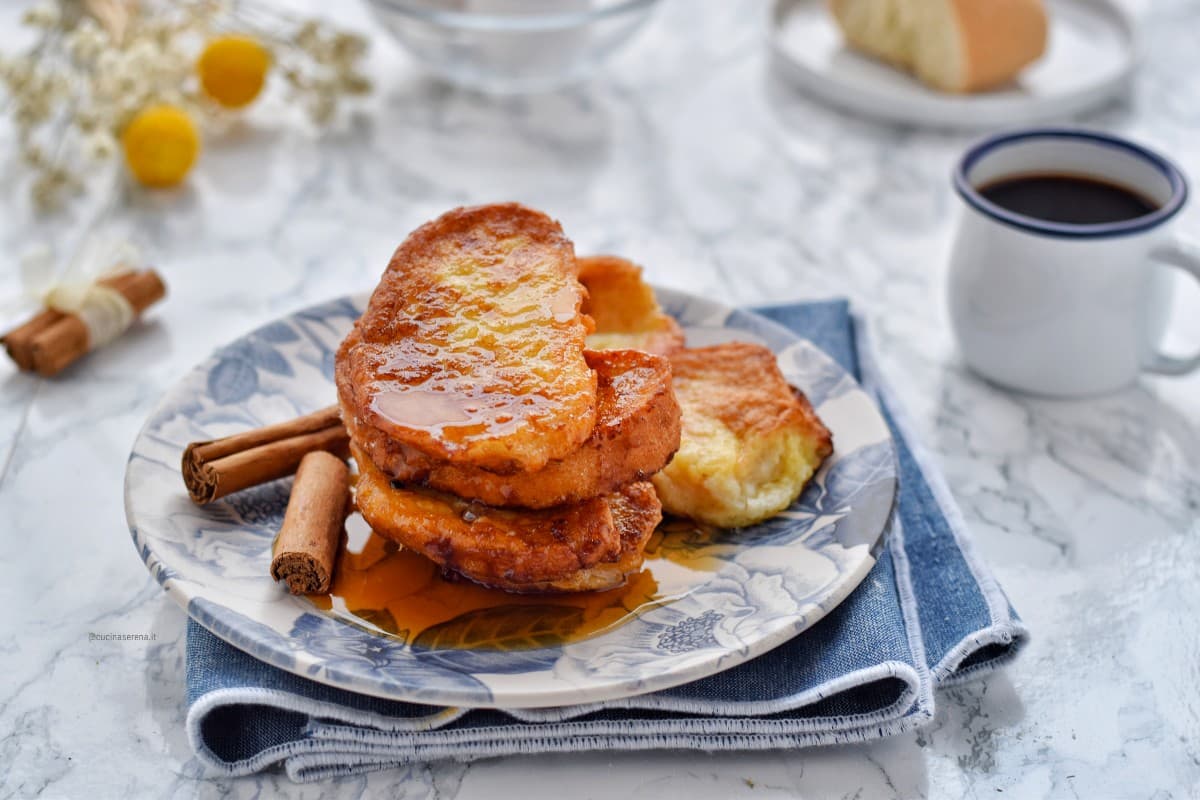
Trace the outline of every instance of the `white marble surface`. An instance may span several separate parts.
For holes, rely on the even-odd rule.
[[[362,115],[324,137],[288,122],[278,103],[267,102],[209,145],[187,189],[163,195],[128,189],[104,226],[133,231],[173,292],[146,325],[54,380],[38,380],[0,364],[0,538],[0,797],[354,797],[386,793],[409,798],[724,797],[1196,797],[1200,789],[1200,378],[1148,379],[1120,394],[1089,402],[1054,402],[1007,395],[970,376],[956,358],[943,310],[944,261],[957,208],[947,175],[968,137],[876,125],[819,108],[773,77],[766,60],[764,3],[667,0],[643,36],[590,88],[542,98],[491,101],[433,84],[382,39],[371,58],[381,89]],[[299,788],[278,775],[205,781],[183,734],[183,616],[145,572],[126,534],[120,491],[126,454],[140,423],[165,387],[218,344],[280,313],[373,283],[399,239],[416,224],[456,203],[516,198],[557,214],[582,251],[613,250],[645,263],[654,281],[742,303],[847,294],[876,322],[884,363],[931,449],[938,455],[983,551],[1035,635],[1029,650],[1008,672],[942,695],[936,722],[921,733],[874,744],[809,751],[707,756],[697,753],[574,755],[426,766]],[[1200,2],[1156,0],[1142,10],[1148,48],[1134,97],[1087,120],[1159,146],[1200,181],[1200,73],[1194,70]],[[30,224],[7,129],[0,132],[0,238],[5,288],[13,289],[16,253],[39,236],[67,242],[89,224],[86,205],[50,223]],[[1191,287],[1180,297],[1172,336],[1180,344],[1200,342],[1200,292]],[[153,633],[150,643],[88,641],[88,632]],[[0,41],[9,41],[17,4],[0,6]],[[1199,201],[1184,212],[1182,228],[1200,239]],[[368,24],[361,7],[337,5],[348,24]]]

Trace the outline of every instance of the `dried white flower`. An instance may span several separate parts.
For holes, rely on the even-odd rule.
[[[57,4],[50,2],[40,2],[25,11],[22,17],[22,23],[35,28],[50,29],[56,27],[61,19],[61,14]]]
[[[161,50],[155,42],[147,39],[136,39],[124,52],[124,65],[128,74],[142,74],[159,66]]]
[[[69,187],[69,183],[65,174],[60,169],[50,169],[43,172],[36,177],[31,187],[31,195],[35,205],[40,211],[53,211],[61,207],[64,194]]]
[[[47,166],[49,162],[42,148],[38,145],[34,143],[29,143],[21,150],[21,158],[23,162],[30,166],[37,168]]]
[[[372,88],[372,83],[369,78],[356,72],[350,71],[339,74],[339,88],[346,93],[353,95],[359,95],[369,93]]]
[[[83,149],[86,156],[93,161],[105,161],[111,159],[116,152],[117,144],[112,134],[103,130],[96,130],[85,138],[83,144]]]
[[[316,92],[310,99],[308,106],[309,116],[316,123],[320,125],[328,123],[333,117],[337,109],[337,101],[336,96],[332,91]]]
[[[106,49],[97,56],[95,66],[95,73],[97,78],[103,78],[115,71],[122,62],[121,51],[114,49]]]
[[[102,27],[89,17],[82,20],[76,29],[65,36],[67,50],[76,63],[82,65],[92,64],[110,45],[110,39]]]
[[[103,124],[103,118],[100,112],[94,107],[89,105],[75,110],[72,115],[72,119],[75,125],[82,133],[86,134],[90,133]]]

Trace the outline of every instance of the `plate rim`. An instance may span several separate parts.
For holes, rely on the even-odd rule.
[[[893,467],[889,508],[863,559],[858,562],[855,570],[836,584],[834,602],[817,604],[813,610],[792,616],[788,623],[737,649],[728,648],[702,662],[650,677],[629,677],[598,684],[555,686],[551,692],[513,692],[485,701],[466,693],[456,698],[453,691],[441,691],[442,701],[390,691],[385,681],[364,684],[359,676],[326,665],[318,671],[295,657],[310,651],[295,648],[282,653],[269,646],[252,648],[238,638],[254,639],[211,617],[203,605],[219,603],[182,587],[171,567],[156,556],[148,542],[142,540],[137,520],[131,482],[133,475],[132,464],[151,425],[167,407],[178,387],[187,377],[211,361],[220,347],[193,365],[165,390],[137,432],[127,462],[123,485],[125,510],[130,534],[144,564],[165,591],[198,624],[217,637],[266,664],[290,674],[336,689],[387,700],[433,706],[466,706],[482,709],[527,709],[607,702],[645,695],[709,677],[764,654],[808,630],[849,597],[876,564],[898,509],[900,471],[894,434],[878,406],[879,399],[816,344],[748,307],[732,306],[691,293],[655,285],[653,289],[661,300],[702,304],[730,316],[735,313],[750,314],[756,325],[768,327],[792,340],[790,346],[802,341],[852,379],[855,390],[866,395],[886,434]],[[223,347],[243,339],[274,324],[315,309],[346,301],[362,306],[370,292],[354,292],[315,303],[281,314],[230,339]],[[220,607],[257,626],[266,624],[227,606]],[[582,641],[594,641],[605,636],[601,634]],[[339,672],[349,679],[336,680]]]
[[[910,125],[920,128],[979,131],[1061,120],[1100,107],[1128,89],[1143,60],[1143,51],[1138,25],[1132,14],[1116,0],[1053,0],[1088,8],[1091,12],[1107,15],[1124,39],[1125,63],[1119,72],[1107,79],[1068,92],[1024,100],[992,97],[985,94],[967,95],[931,95],[910,103],[898,103],[881,87],[860,81],[832,79],[828,72],[819,70],[793,56],[783,41],[783,21],[797,6],[820,4],[823,0],[773,0],[770,12],[770,59],[799,86],[821,101],[840,110],[880,121]],[[914,87],[924,87],[913,78]]]

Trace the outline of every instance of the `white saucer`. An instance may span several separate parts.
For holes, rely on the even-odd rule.
[[[772,14],[772,39],[776,62],[808,92],[839,108],[883,120],[923,126],[965,129],[994,128],[1063,119],[1100,105],[1127,89],[1139,59],[1134,24],[1129,15],[1111,0],[1046,0],[1050,23],[1050,37],[1046,54],[1020,74],[1012,84],[989,92],[967,95],[946,94],[930,89],[907,74],[851,50],[846,45],[823,0],[776,0]]]

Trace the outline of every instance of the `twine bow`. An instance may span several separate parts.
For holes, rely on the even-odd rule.
[[[120,336],[133,322],[136,316],[135,310],[123,294],[115,289],[97,282],[101,277],[109,277],[129,270],[123,266],[105,273],[92,282],[58,283],[45,293],[42,301],[46,307],[65,313],[76,315],[87,329],[92,348],[102,347]]]
[[[137,313],[123,294],[100,281],[132,270],[129,264],[137,262],[137,250],[126,242],[101,242],[93,239],[85,243],[78,255],[57,278],[47,279],[53,265],[47,250],[31,253],[22,261],[22,272],[27,296],[38,301],[43,307],[79,317],[87,329],[91,348],[101,347],[114,340],[131,326]]]

